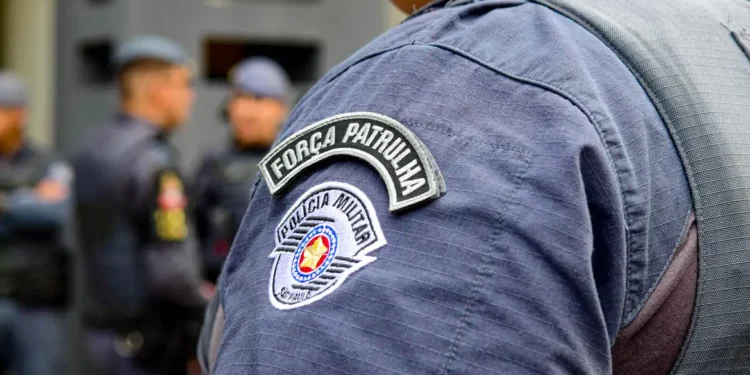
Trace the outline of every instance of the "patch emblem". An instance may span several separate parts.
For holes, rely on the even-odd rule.
[[[158,185],[158,194],[156,198],[156,210],[153,214],[155,225],[155,231],[158,238],[165,241],[180,241],[185,239],[188,233],[187,222],[185,211],[188,201],[184,191],[183,183],[177,174],[173,172],[164,172],[159,176]]]
[[[161,175],[159,185],[160,183],[159,195],[157,199],[158,205],[161,209],[167,210],[180,209],[184,209],[187,205],[187,199],[184,193],[184,189],[181,179],[174,173],[168,172]]]
[[[377,259],[367,254],[387,244],[372,204],[365,194],[354,186],[336,182],[328,182],[316,186],[305,192],[287,213],[276,228],[275,237],[276,247],[268,257],[275,258],[270,277],[269,288],[269,299],[276,308],[284,310],[304,306],[322,298],[336,289],[353,273]]]
[[[366,162],[377,170],[387,186],[389,197],[389,211],[396,212],[439,197],[446,192],[445,182],[432,155],[422,142],[407,128],[397,121],[381,114],[365,112],[357,112],[335,116],[309,126],[292,135],[275,147],[259,164],[262,175],[272,194],[276,195],[288,188],[295,177],[308,168],[321,161],[335,157],[354,157]]]

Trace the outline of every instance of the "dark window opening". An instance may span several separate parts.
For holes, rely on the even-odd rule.
[[[93,6],[97,6],[105,4],[110,2],[113,0],[85,0],[86,3]]]
[[[213,82],[227,82],[231,70],[234,66],[245,58],[257,56],[264,56],[274,60],[284,68],[293,85],[313,82],[318,79],[320,54],[320,48],[317,43],[302,41],[275,42],[269,41],[257,41],[226,38],[208,38],[204,43],[204,79]]]
[[[302,4],[306,5],[314,3],[318,3],[323,0],[204,0],[204,2],[209,4],[214,3],[219,4],[224,6],[229,5],[236,5],[241,6],[249,4],[264,3],[278,4],[281,3],[287,3],[295,5],[298,4]]]
[[[113,46],[111,40],[98,40],[94,41],[86,41],[78,45],[79,65],[78,73],[82,83],[89,84],[104,84],[112,81],[112,62]]]

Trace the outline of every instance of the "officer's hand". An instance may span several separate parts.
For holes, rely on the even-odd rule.
[[[216,291],[216,287],[213,283],[206,281],[204,281],[200,287],[200,291],[204,298],[208,299],[206,300],[211,300]]]
[[[63,201],[68,195],[67,187],[60,183],[56,181],[48,180],[43,180],[37,184],[35,189],[35,193],[38,199],[45,202],[55,203]]]

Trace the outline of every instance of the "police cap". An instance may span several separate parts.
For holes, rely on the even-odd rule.
[[[0,107],[9,107],[13,108],[18,107],[26,107],[28,99],[24,83],[22,81],[18,76],[10,72],[0,70]]]
[[[119,72],[126,66],[131,63],[141,60],[157,60],[176,65],[189,65],[191,60],[180,44],[173,40],[159,35],[143,35],[134,38],[121,45],[116,52],[114,59],[114,66],[116,71]]]
[[[234,91],[239,93],[262,97],[268,97],[284,101],[287,95],[289,84],[289,80],[283,68],[271,59],[264,57],[253,57],[244,60],[234,67],[230,75],[231,83]]]

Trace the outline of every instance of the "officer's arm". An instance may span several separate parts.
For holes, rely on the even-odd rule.
[[[214,363],[218,354],[218,349],[220,342],[224,324],[224,313],[220,298],[220,293],[215,293],[209,305],[206,310],[204,321],[201,332],[197,350],[197,358],[201,366],[202,374],[207,375],[212,373]]]
[[[158,161],[139,162],[135,188],[134,206],[136,206],[135,225],[142,229],[141,238],[144,244],[143,251],[145,267],[152,292],[159,298],[184,306],[203,307],[207,302],[200,292],[201,277],[199,273],[198,260],[190,234],[189,222],[186,212],[188,202],[183,180],[176,170],[160,166]]]
[[[205,246],[209,232],[208,212],[216,203],[215,175],[216,167],[216,159],[208,154],[202,161],[195,174],[192,188],[194,200],[194,213],[197,235],[201,243]]]
[[[13,230],[53,230],[58,228],[70,217],[71,209],[70,195],[72,180],[72,171],[66,163],[56,162],[51,165],[45,178],[33,188],[24,188],[16,190],[6,200],[2,213],[2,227]]]

